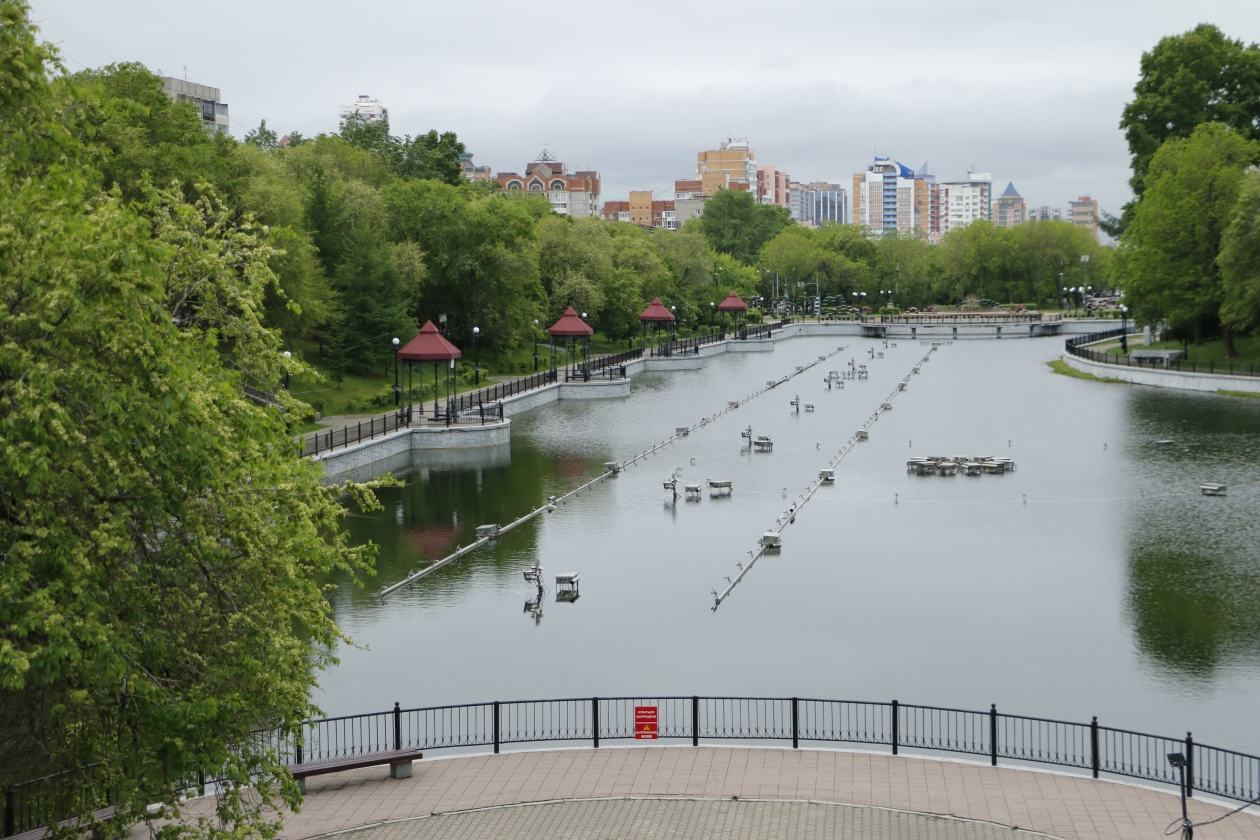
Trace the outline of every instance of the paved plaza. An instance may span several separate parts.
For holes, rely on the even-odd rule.
[[[678,837],[822,836],[951,840],[955,838],[1026,838],[1038,834],[1071,840],[1158,840],[1181,810],[1176,794],[1072,775],[950,761],[832,750],[725,747],[652,746],[521,751],[492,755],[432,757],[416,762],[412,779],[391,780],[383,767],[310,778],[301,813],[286,815],[284,838],[298,840],[357,829],[352,840],[407,840],[431,837]],[[1260,816],[1244,813],[1196,831],[1196,840],[1258,840]],[[1191,803],[1191,818],[1200,821],[1223,815],[1230,809],[1195,798]],[[189,815],[210,811],[211,801],[189,803]],[[867,808],[821,809],[823,803]],[[895,818],[891,811],[912,812]]]
[[[871,807],[808,802],[674,799],[618,799],[565,801],[458,812],[393,822],[341,835],[347,840],[460,840],[512,838],[516,840],[684,840],[699,839],[786,838],[844,840],[1042,840],[1046,835],[985,823]]]

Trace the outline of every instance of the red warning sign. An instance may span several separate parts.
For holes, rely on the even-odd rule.
[[[654,740],[658,738],[658,706],[635,706],[634,739],[649,739]]]

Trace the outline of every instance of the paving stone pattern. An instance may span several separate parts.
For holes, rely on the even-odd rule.
[[[371,827],[340,836],[346,840],[463,840],[498,838],[517,840],[693,840],[742,840],[746,838],[833,838],[837,840],[1041,840],[1048,836],[985,823],[866,807],[803,802],[773,801],[624,799],[573,801],[496,808],[431,816]]]
[[[284,839],[297,840],[388,822],[451,812],[559,800],[689,798],[700,800],[801,800],[903,810],[1013,826],[1067,840],[1160,840],[1168,823],[1181,815],[1178,795],[1126,784],[1056,773],[942,760],[823,749],[776,749],[733,747],[650,746],[526,751],[445,758],[429,757],[415,763],[413,778],[392,781],[383,767],[310,778],[300,814],[285,814]],[[1196,840],[1260,840],[1260,816],[1242,814],[1196,832]],[[1190,802],[1192,820],[1199,821],[1220,816],[1229,809],[1196,798]],[[211,814],[212,800],[188,803],[187,815]]]

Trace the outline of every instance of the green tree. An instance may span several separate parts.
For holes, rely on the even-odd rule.
[[[1190,324],[1196,346],[1203,342],[1205,327],[1218,320],[1225,295],[1219,260],[1225,231],[1233,215],[1245,168],[1260,158],[1260,144],[1221,124],[1207,124],[1196,129],[1189,137],[1171,139],[1157,151],[1144,178],[1145,190],[1116,256],[1116,270],[1124,288],[1127,301],[1140,322],[1151,324],[1164,320],[1174,326]],[[1233,357],[1232,332],[1226,322],[1221,329],[1227,357]]]
[[[401,138],[390,135],[388,120],[369,122],[355,113],[341,125],[341,137],[354,147],[373,152],[385,160],[390,170],[399,177],[409,179],[431,179],[458,186],[464,180],[460,156],[467,150],[452,131],[439,134],[435,129],[413,139],[409,135]]]
[[[280,801],[296,808],[299,793],[275,753],[249,735],[258,726],[292,734],[310,713],[309,690],[340,636],[319,579],[335,569],[363,570],[371,561],[371,548],[351,548],[341,528],[340,488],[322,488],[318,465],[296,458],[282,415],[244,399],[243,384],[280,381],[279,339],[260,323],[271,249],[257,224],[228,210],[205,183],[191,187],[202,197],[189,204],[177,189],[141,192],[142,207],[98,191],[103,176],[88,165],[97,155],[74,140],[87,130],[56,102],[44,70],[56,57],[37,43],[21,3],[0,0],[0,292],[7,304],[0,311],[0,537],[6,549],[0,568],[0,785],[97,762],[97,779],[114,790],[120,812],[113,830],[141,822],[168,838],[181,833],[209,837],[275,836]],[[216,800],[216,821],[159,827],[149,805],[162,804],[165,818],[179,816],[178,784],[205,770],[231,779]],[[56,160],[43,159],[42,137],[59,147]],[[360,504],[374,505],[373,495],[349,487]],[[95,802],[70,797],[81,814]]]
[[[1169,139],[1188,137],[1199,125],[1210,122],[1228,125],[1248,139],[1260,139],[1260,46],[1229,39],[1212,24],[1201,24],[1184,34],[1162,38],[1156,46],[1141,57],[1141,75],[1134,89],[1134,100],[1125,106],[1120,124],[1125,133],[1132,158],[1133,176],[1130,183],[1140,201],[1147,186],[1145,175],[1157,150]],[[1104,225],[1113,236],[1118,236],[1131,219],[1135,205],[1129,204],[1123,218]]]
[[[1241,187],[1232,220],[1225,232],[1218,261],[1220,267],[1224,296],[1221,312],[1222,321],[1232,329],[1248,330],[1260,323],[1260,171],[1252,169],[1248,172]]]
[[[275,131],[267,128],[266,120],[262,119],[258,128],[252,129],[245,134],[244,141],[246,144],[253,145],[265,151],[274,151],[278,146],[278,136]]]
[[[518,200],[506,195],[488,195],[470,185],[453,186],[430,180],[416,180],[393,183],[383,190],[394,240],[414,243],[423,254],[427,280],[413,310],[419,321],[441,314],[448,314],[448,337],[455,342],[471,343],[471,327],[480,326],[484,342],[490,347],[512,349],[532,336],[532,319],[545,317],[546,295],[538,277],[537,228],[531,202]]]
[[[177,180],[192,198],[195,183],[208,181],[224,196],[234,195],[236,186],[229,161],[237,142],[227,135],[208,133],[193,101],[175,102],[163,91],[161,79],[137,62],[113,64],[99,70],[87,70],[58,81],[53,90],[68,110],[74,110],[82,119],[78,124],[82,141],[100,151],[99,166],[105,188],[117,187],[125,199],[139,201],[147,185],[167,185]]]
[[[699,220],[700,231],[715,251],[729,254],[749,266],[754,263],[763,245],[785,228],[793,223],[786,208],[775,205],[759,204],[751,193],[746,191],[721,190],[705,203],[704,211]]]

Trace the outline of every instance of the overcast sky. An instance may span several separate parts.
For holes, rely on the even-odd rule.
[[[1078,195],[1090,193],[1111,213],[1128,200],[1129,157],[1117,122],[1138,75],[1140,55],[1163,37],[1212,21],[1233,39],[1260,41],[1260,3],[1255,0],[1092,0],[925,2],[642,0],[634,3],[479,0],[437,3],[396,0],[201,0],[31,0],[33,17],[73,70],[125,60],[221,89],[238,137],[264,117],[279,132],[336,132],[338,107],[368,93],[389,107],[394,134],[454,130],[480,163],[498,171],[519,170],[545,146],[569,166],[601,171],[604,199],[623,199],[631,189],[651,189],[671,199],[673,179],[694,177],[696,153],[732,136],[749,138],[760,162],[786,169],[794,180],[850,183],[877,150],[917,169],[926,161],[938,180],[961,179],[970,167],[992,173],[998,193],[1012,180],[1031,205],[1063,206]]]

